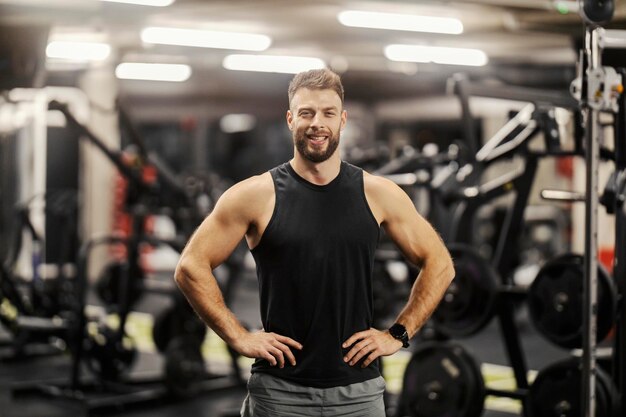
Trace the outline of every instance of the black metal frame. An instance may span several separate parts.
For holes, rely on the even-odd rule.
[[[128,237],[108,236],[89,241],[80,246],[77,258],[77,275],[74,289],[77,301],[71,319],[63,323],[60,330],[66,332],[68,345],[72,360],[69,380],[41,381],[13,384],[10,391],[14,397],[18,397],[42,394],[54,398],[78,401],[83,407],[87,415],[92,411],[148,403],[157,400],[175,400],[164,383],[164,376],[160,373],[154,375],[122,378],[118,381],[106,381],[93,377],[86,380],[81,373],[84,357],[84,342],[86,335],[87,318],[85,312],[88,283],[88,268],[90,255],[95,247],[102,245],[122,244],[126,246],[129,268],[125,268],[124,273],[119,283],[119,301],[117,307],[119,318],[119,327],[113,336],[119,340],[124,336],[125,325],[132,306],[130,294],[138,286],[149,291],[152,286],[144,285],[145,281],[138,283],[139,249],[142,242],[154,245],[165,244],[181,252],[184,242],[162,240],[147,236],[144,232],[144,223],[152,197],[158,193],[160,185],[145,182],[137,170],[131,168],[124,163],[120,154],[107,148],[99,138],[74,118],[66,105],[58,102],[51,102],[49,107],[61,111],[70,125],[75,128],[105,155],[128,181],[133,193],[127,195],[126,203],[132,218],[132,231]],[[238,367],[235,355],[231,352],[233,373],[222,375],[208,374],[200,383],[196,392],[230,388],[243,386],[244,382],[241,371]],[[167,185],[187,199],[184,189],[165,173]],[[225,296],[232,293],[236,279],[229,279]],[[172,292],[177,290],[173,284],[169,289],[157,286],[157,292]],[[162,174],[163,166],[156,166],[158,172]],[[125,124],[129,124],[128,120],[124,119]]]
[[[517,300],[525,296],[523,292],[518,290],[510,283],[510,278],[513,267],[512,260],[512,255],[517,253],[517,241],[509,236],[518,236],[523,227],[524,213],[537,169],[539,156],[530,153],[525,147],[515,152],[524,155],[525,165],[523,172],[511,178],[499,179],[498,183],[479,193],[474,197],[468,198],[461,204],[455,223],[459,225],[455,241],[469,243],[471,239],[471,232],[467,226],[473,218],[476,211],[491,200],[515,191],[515,201],[509,209],[507,216],[500,233],[495,253],[491,263],[501,279],[499,294],[497,298],[496,311],[507,357],[512,367],[517,386],[516,390],[512,391],[494,390],[489,389],[487,394],[521,399],[525,397],[528,387],[526,358],[524,357],[518,330],[514,317],[514,303],[510,303],[511,299]]]
[[[525,400],[529,389],[526,360],[524,356],[516,323],[514,319],[514,303],[509,301],[525,298],[525,293],[508,282],[513,268],[513,256],[517,253],[515,240],[509,236],[519,236],[523,227],[525,210],[533,183],[539,159],[549,157],[585,156],[585,149],[582,142],[584,131],[578,127],[575,131],[575,149],[571,151],[558,150],[548,142],[548,132],[544,132],[546,143],[546,151],[530,151],[525,144],[514,150],[516,154],[522,156],[525,164],[523,171],[496,179],[492,183],[476,188],[469,194],[463,189],[459,194],[463,195],[455,214],[456,232],[451,234],[459,241],[468,243],[471,239],[471,230],[467,226],[473,218],[477,209],[493,199],[512,191],[516,192],[515,200],[510,208],[500,233],[495,253],[491,262],[501,279],[498,291],[499,296],[496,311],[508,359],[513,369],[517,387],[515,390],[507,390],[487,389],[487,394],[497,396]],[[517,98],[539,103],[548,103],[572,109],[578,115],[578,102],[559,93],[551,93],[529,92],[518,88],[509,95],[500,89],[494,92],[489,88],[484,88],[463,80],[465,94],[475,94],[479,96],[513,99]],[[609,150],[604,149],[599,154],[606,158],[614,157]],[[626,346],[626,335],[622,335],[622,347]],[[538,132],[540,127],[536,127],[529,137]],[[471,118],[470,114],[463,112],[463,118]],[[580,120],[575,117],[575,124]]]
[[[15,398],[26,397],[39,394],[54,398],[77,401],[83,408],[87,415],[93,411],[101,411],[135,405],[152,403],[156,401],[172,401],[176,399],[169,391],[164,383],[164,376],[157,371],[154,375],[136,376],[129,376],[116,381],[105,381],[92,377],[86,378],[81,372],[84,361],[84,347],[83,342],[86,336],[87,318],[85,312],[88,283],[87,273],[90,255],[95,247],[102,245],[122,244],[127,246],[128,254],[135,257],[130,259],[138,259],[137,250],[141,242],[148,242],[152,244],[163,243],[167,244],[171,242],[130,237],[108,236],[89,241],[80,248],[78,259],[78,269],[76,291],[79,302],[73,323],[68,323],[68,330],[71,335],[68,341],[72,360],[69,379],[53,381],[42,381],[12,384],[11,393]],[[123,338],[125,323],[131,308],[129,296],[131,286],[137,285],[137,277],[132,274],[132,268],[127,268],[120,282],[120,302],[118,306],[120,325],[113,337]],[[243,386],[240,371],[234,366],[234,373],[219,375],[209,373],[199,384],[198,392],[219,390]],[[137,221],[133,223],[141,226],[144,222]],[[140,215],[136,220],[144,218]]]
[[[28,202],[17,206],[16,211],[16,228],[7,258],[0,265],[0,299],[4,298],[9,301],[16,311],[16,317],[12,319],[1,318],[2,323],[7,327],[11,334],[11,338],[3,343],[0,353],[0,360],[9,361],[26,359],[34,356],[53,355],[62,353],[58,346],[45,342],[39,335],[55,336],[64,331],[65,324],[58,325],[59,320],[37,316],[36,306],[33,301],[27,302],[23,293],[29,291],[32,297],[36,289],[32,287],[37,283],[35,277],[31,283],[14,276],[13,270],[22,247],[23,237],[23,232],[29,234],[33,242],[43,247],[43,240],[36,231],[30,219]],[[69,228],[61,244],[61,252],[69,259],[70,239],[74,238],[75,231]],[[62,265],[66,259],[64,257],[59,260],[59,276],[55,279],[64,280],[68,279],[62,272]],[[60,282],[61,290],[66,290],[64,283]]]

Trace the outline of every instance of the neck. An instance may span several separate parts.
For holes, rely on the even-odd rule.
[[[326,161],[318,163],[312,162],[304,158],[295,150],[295,157],[289,162],[298,175],[310,182],[317,185],[325,185],[329,183],[339,175],[341,164],[341,160],[337,151]]]

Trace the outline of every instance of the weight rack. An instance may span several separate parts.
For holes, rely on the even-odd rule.
[[[580,14],[585,21],[585,44],[581,56],[581,90],[578,98],[586,118],[585,130],[586,160],[585,233],[585,266],[583,326],[583,362],[582,395],[584,417],[596,417],[596,365],[597,347],[596,334],[598,306],[597,301],[598,279],[597,275],[598,257],[597,253],[598,187],[598,168],[600,157],[599,152],[603,137],[600,114],[604,112],[613,113],[616,122],[615,141],[616,169],[623,174],[625,145],[622,141],[624,132],[624,110],[623,77],[610,67],[603,67],[601,63],[602,53],[605,49],[626,49],[626,31],[606,30],[598,24],[611,18],[612,12],[601,20],[594,13],[594,8],[602,5],[586,0]],[[623,404],[625,393],[624,378],[626,374],[624,344],[624,333],[626,329],[624,322],[624,303],[620,299],[617,326],[617,334],[613,352],[614,378],[619,390],[619,402]],[[614,274],[617,281],[619,297],[623,297],[625,276],[623,267],[624,257],[624,221],[622,211],[622,204],[618,203],[616,211],[616,258]]]
[[[626,31],[606,30],[587,20],[585,42],[586,46],[581,55],[580,69],[588,69],[573,84],[572,92],[576,99],[562,97],[557,94],[545,93],[541,95],[548,102],[558,103],[558,106],[582,110],[585,123],[579,134],[575,134],[576,142],[575,152],[555,152],[553,156],[584,155],[586,164],[586,195],[575,197],[572,201],[585,201],[585,241],[583,339],[583,361],[581,397],[585,417],[595,417],[595,377],[599,371],[596,367],[596,323],[598,311],[597,297],[598,275],[597,243],[598,177],[599,160],[609,152],[601,147],[602,137],[599,115],[603,112],[615,113],[615,156],[617,179],[615,202],[616,224],[615,249],[616,253],[614,274],[618,290],[618,315],[612,360],[614,382],[619,391],[619,403],[623,404],[626,394],[626,304],[622,301],[626,290],[626,214],[626,142],[626,101],[622,81],[626,79],[626,73],[623,69],[618,73],[614,68],[600,66],[602,51],[606,49],[626,49]],[[493,391],[494,395],[525,399],[528,386],[526,379],[525,364],[515,327],[505,306],[499,306],[498,312],[507,352],[513,368],[518,388],[514,391]],[[517,230],[511,219],[520,219],[522,207],[518,198],[507,218],[505,225],[507,232],[502,234],[492,263],[504,281],[511,254],[511,244],[501,239],[503,235],[510,236],[511,230]],[[456,91],[462,101],[472,95],[501,98],[503,93],[499,90],[495,92],[481,86],[472,87],[465,78],[456,78],[456,83],[466,84],[461,88],[456,86]],[[531,92],[511,88],[508,92],[527,101],[541,100]],[[472,117],[464,112],[464,118]]]

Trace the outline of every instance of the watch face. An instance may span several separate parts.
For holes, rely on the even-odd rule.
[[[406,335],[406,331],[405,327],[399,324],[394,324],[389,330],[390,334],[395,338],[401,338]]]

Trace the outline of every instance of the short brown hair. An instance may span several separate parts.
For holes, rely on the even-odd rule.
[[[291,102],[297,90],[301,88],[316,89],[333,89],[341,99],[342,105],[344,100],[344,90],[339,75],[329,69],[323,68],[325,69],[315,69],[298,73],[294,77],[290,83],[288,89],[289,103],[291,106]]]

